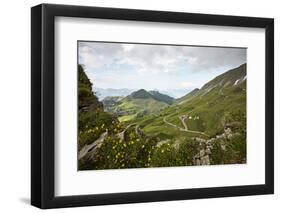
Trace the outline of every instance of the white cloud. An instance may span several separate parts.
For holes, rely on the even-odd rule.
[[[86,71],[93,79],[95,76],[96,84],[102,84],[103,87],[111,87],[115,86],[130,87],[170,88],[187,89],[198,87],[204,83],[210,78],[222,72],[246,62],[246,49],[232,48],[203,47],[185,46],[158,45],[138,44],[133,44],[102,42],[79,42],[78,57],[79,55],[79,63],[85,65]]]
[[[82,62],[86,67],[91,68],[96,68],[104,65],[104,64],[106,60],[102,55],[95,54],[95,53],[92,48],[85,46],[79,48],[79,56],[82,61]]]
[[[104,66],[109,66],[115,64],[124,64],[136,67],[139,71],[146,72],[154,72],[159,73],[164,72],[168,73],[177,71],[180,66],[193,71],[206,71],[206,69],[212,69],[224,66],[237,66],[246,62],[246,50],[237,48],[198,47],[190,46],[176,46],[154,45],[146,45],[128,44],[112,43],[90,42],[79,42],[79,62],[90,68],[100,68]]]
[[[190,82],[182,82],[181,85],[183,88],[192,88],[196,86],[194,83]]]

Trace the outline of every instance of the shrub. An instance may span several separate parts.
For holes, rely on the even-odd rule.
[[[199,146],[197,142],[191,140],[185,139],[181,140],[183,141],[178,142],[178,148],[175,143],[176,142],[170,141],[172,142],[165,143],[155,149],[152,156],[151,166],[154,167],[159,167],[180,166],[187,166],[192,165],[193,161],[193,156],[197,154],[199,150]]]
[[[154,138],[146,138],[148,137],[140,138],[135,132],[134,127],[132,127],[126,131],[126,136],[124,141],[121,141],[119,137],[116,136],[116,134],[112,134],[106,137],[94,158],[90,160],[81,160],[79,163],[79,168],[86,169],[107,169],[130,168],[137,168],[148,167],[150,166],[151,156],[152,151],[155,147],[156,141]]]

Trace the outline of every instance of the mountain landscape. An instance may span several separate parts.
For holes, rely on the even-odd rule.
[[[137,89],[133,89],[123,88],[119,89],[109,88],[99,88],[97,87],[92,89],[95,91],[97,97],[101,100],[102,100],[107,97],[114,97],[118,96],[123,97],[130,95],[132,92],[137,91]],[[149,92],[153,92],[153,91],[161,93],[169,96],[173,98],[179,98],[191,91],[188,89],[170,89],[168,90],[152,90]]]
[[[99,91],[92,91],[92,84],[85,73],[82,66],[78,65],[79,81],[79,139],[78,148],[79,170],[129,168],[206,165],[231,164],[246,163],[246,83],[247,79],[245,63],[233,69],[227,70],[222,74],[207,82],[200,88],[195,88],[178,99],[156,90],[150,91],[142,88],[132,91],[128,89],[106,93],[102,98],[98,98]]]
[[[146,115],[153,113],[157,113],[159,112],[169,105],[173,103],[175,99],[167,95],[159,93],[158,91],[148,91],[141,89],[136,91],[125,97],[119,97],[121,96],[113,97],[107,97],[102,101],[105,108],[105,110],[118,116],[120,121],[127,121],[131,120],[135,118],[140,118]]]
[[[107,97],[126,96],[130,94],[134,91],[134,89],[120,88],[121,89],[109,88],[93,88],[93,89],[95,92],[97,97],[101,100],[102,100]]]

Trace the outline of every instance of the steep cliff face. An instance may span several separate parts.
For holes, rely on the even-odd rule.
[[[90,131],[90,130],[99,126],[107,126],[108,131],[113,128],[117,122],[117,118],[106,112],[104,112],[103,105],[92,91],[92,84],[85,73],[82,65],[78,65],[78,93],[79,99],[78,103],[79,123],[79,149],[85,145],[91,143],[100,137],[100,135],[106,131],[101,128],[95,130],[97,131]]]
[[[92,84],[85,73],[82,65],[78,65],[78,79],[79,77],[78,86],[79,106],[79,111],[88,111],[92,109],[103,109],[103,107],[102,103],[98,101],[98,99],[94,93],[92,91]]]

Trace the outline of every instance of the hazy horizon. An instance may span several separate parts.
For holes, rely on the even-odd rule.
[[[160,93],[167,95],[176,99],[182,97],[193,90],[194,89],[173,89],[159,90],[155,88],[153,89],[135,88],[131,89],[125,88],[117,88],[119,89],[111,88],[100,88],[94,87],[92,90],[95,92],[98,97],[102,100],[106,97],[121,96],[127,96],[131,94],[133,92],[143,89],[149,92],[152,91],[157,91]]]

